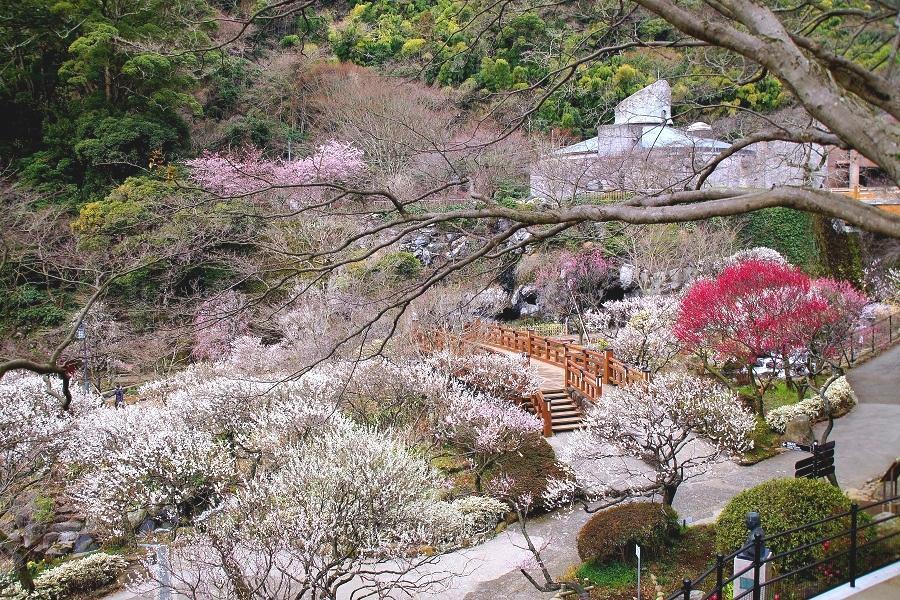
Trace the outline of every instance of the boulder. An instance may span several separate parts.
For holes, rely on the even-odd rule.
[[[47,547],[51,546],[54,543],[58,540],[61,534],[57,532],[48,532],[43,536],[42,540],[42,544]]]
[[[23,544],[28,547],[30,547],[34,545],[38,539],[42,538],[46,531],[46,525],[43,523],[31,523],[25,527],[23,533]]]
[[[785,427],[784,440],[791,441],[802,444],[810,444],[814,441],[814,437],[812,427],[809,418],[805,416],[801,416],[789,422]]]
[[[99,549],[99,546],[91,535],[85,534],[80,534],[75,541],[73,549],[75,553],[81,553]]]
[[[54,523],[49,530],[57,532],[71,532],[80,531],[84,526],[84,521],[77,519],[73,519],[59,523]]]
[[[127,520],[131,528],[136,528],[146,519],[148,514],[145,509],[137,509],[131,511],[127,513]]]
[[[67,531],[59,534],[57,542],[61,544],[74,544],[81,534],[76,531]]]
[[[153,532],[157,527],[157,523],[155,519],[148,517],[141,522],[137,529],[137,534],[148,534]]]
[[[540,299],[539,292],[535,285],[529,283],[521,286],[514,291],[511,301],[513,306],[517,311],[520,317],[532,315],[541,312]]]
[[[56,542],[46,551],[45,556],[52,558],[59,558],[71,553],[74,548],[74,542],[64,543]]]

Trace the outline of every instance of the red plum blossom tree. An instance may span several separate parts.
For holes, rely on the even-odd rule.
[[[747,260],[725,268],[716,278],[699,280],[687,292],[682,300],[674,334],[689,350],[701,356],[705,369],[727,382],[714,363],[731,363],[748,368],[761,356],[773,353],[789,362],[790,355],[807,348],[807,333],[819,329],[829,306],[827,300],[819,295],[811,293],[811,279],[798,268],[768,260]],[[763,414],[762,398],[768,382],[756,380],[753,370],[748,369],[752,384],[758,392],[758,413]]]

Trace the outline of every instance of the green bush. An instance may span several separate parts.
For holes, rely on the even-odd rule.
[[[379,259],[371,270],[372,273],[379,273],[392,280],[400,281],[413,279],[419,276],[423,265],[419,259],[413,254],[409,252],[395,252],[386,255]]]
[[[678,517],[674,510],[659,503],[637,502],[617,506],[596,514],[582,527],[577,538],[577,547],[579,555],[583,561],[605,561],[615,558],[624,561],[631,555],[635,544],[639,544],[648,555],[653,556],[670,545],[678,533]]]
[[[850,510],[851,502],[842,491],[823,480],[797,479],[775,479],[744,491],[733,498],[726,506],[717,520],[717,551],[727,554],[739,549],[746,541],[748,533],[745,524],[746,514],[751,511],[760,513],[762,526],[768,536]],[[772,540],[767,546],[777,554],[844,531],[849,527],[849,517],[827,522],[797,533]],[[777,561],[777,566],[784,572],[809,564],[824,557],[825,549],[818,544]]]

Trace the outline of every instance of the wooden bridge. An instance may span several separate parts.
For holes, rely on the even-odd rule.
[[[647,381],[650,373],[634,369],[614,357],[611,350],[597,351],[573,343],[536,334],[533,330],[523,330],[504,327],[498,324],[477,322],[467,325],[460,340],[464,343],[475,344],[489,351],[523,355],[536,362],[535,366],[543,379],[541,387],[523,407],[543,419],[545,436],[564,431],[572,431],[580,426],[586,408],[601,396],[606,386],[615,386]]]

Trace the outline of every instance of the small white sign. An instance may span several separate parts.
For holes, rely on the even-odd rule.
[[[635,554],[637,558],[640,558],[641,556],[641,547],[638,545],[636,545],[635,548]]]

